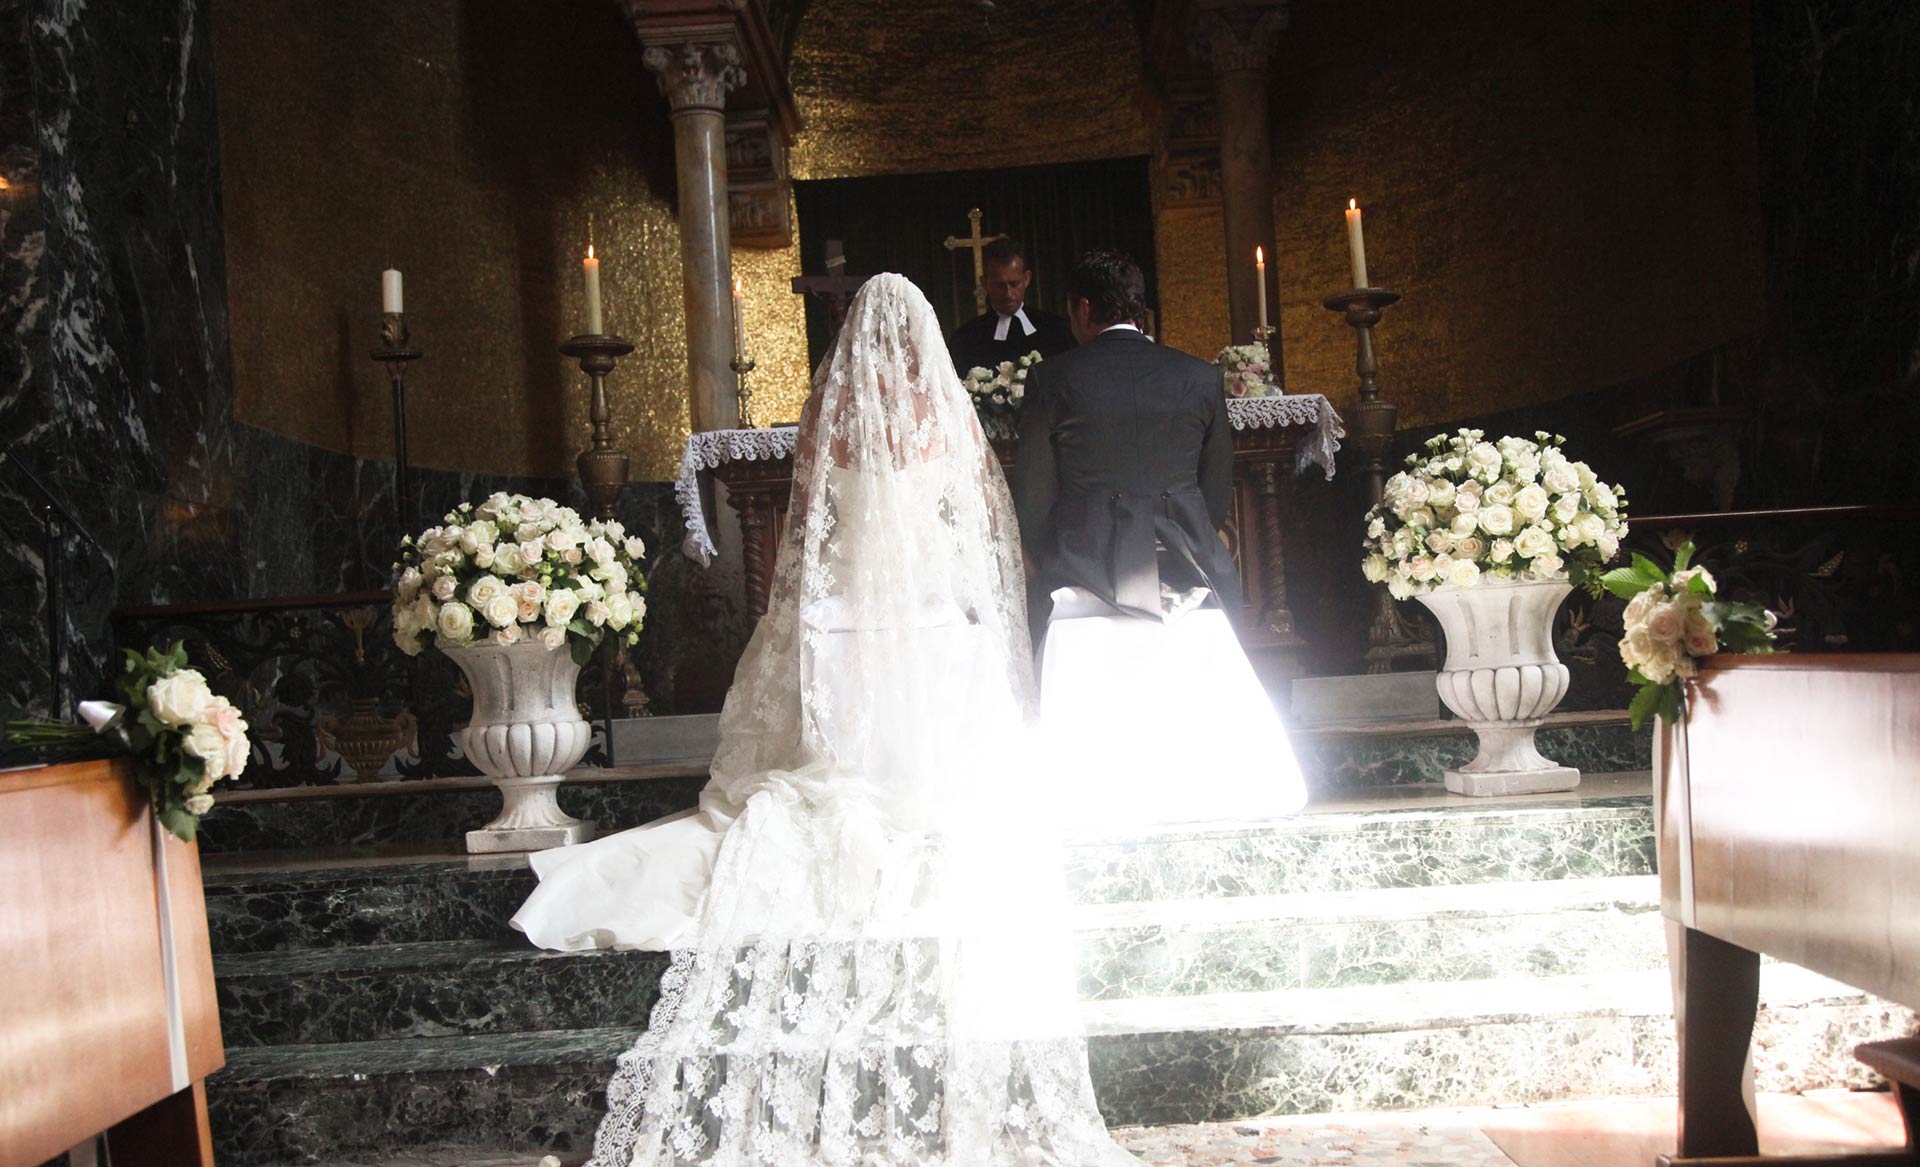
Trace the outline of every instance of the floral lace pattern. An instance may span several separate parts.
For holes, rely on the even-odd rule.
[[[703,811],[726,825],[689,942],[676,952],[648,1029],[619,1061],[594,1152],[593,1167],[1122,1167],[1134,1161],[1108,1139],[1091,1091],[1076,1017],[1062,874],[1045,834],[1062,816],[1038,812],[1008,824],[1006,808],[1047,797],[1022,763],[1032,683],[1017,529],[1003,476],[949,360],[934,312],[906,279],[883,274],[863,286],[796,429],[708,435],[688,452],[688,470],[712,456],[794,456],[794,485],[768,601],[728,694]]]
[[[798,443],[798,427],[785,426],[766,429],[709,431],[690,435],[674,488],[687,531],[682,551],[705,566],[716,553],[700,496],[698,474],[736,460],[772,461],[792,457]],[[1282,396],[1229,398],[1228,403],[1229,420],[1236,430],[1296,426],[1312,428],[1299,442],[1297,470],[1302,473],[1309,465],[1318,466],[1329,480],[1335,475],[1335,457],[1346,434],[1343,422],[1328,399],[1318,394],[1293,394]],[[1013,428],[1001,421],[989,437],[1013,437]]]

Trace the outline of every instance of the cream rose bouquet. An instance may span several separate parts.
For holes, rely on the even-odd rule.
[[[1031,368],[1042,361],[1042,353],[1035,351],[1015,360],[1003,361],[996,368],[975,367],[966,374],[964,385],[975,408],[984,417],[997,415],[1009,416],[1017,412],[1024,400],[1026,379]]]
[[[1489,443],[1481,430],[1465,429],[1430,439],[1384,486],[1383,500],[1367,514],[1362,573],[1370,582],[1384,583],[1397,600],[1442,586],[1471,587],[1485,580],[1568,580],[1597,596],[1601,592],[1600,569],[1616,556],[1627,531],[1625,489],[1603,483],[1585,463],[1568,460],[1563,448],[1565,439],[1540,432],[1531,440],[1508,436]]]
[[[1215,357],[1213,363],[1221,369],[1227,395],[1231,397],[1254,397],[1276,395],[1278,391],[1272,383],[1271,357],[1267,346],[1262,344],[1246,344],[1224,347]]]
[[[249,726],[232,702],[212,692],[204,675],[188,666],[184,645],[177,642],[165,653],[127,651],[118,687],[125,702],[87,701],[78,705],[82,725],[36,720],[11,721],[5,724],[5,745],[49,755],[77,756],[104,751],[133,757],[136,779],[149,793],[155,814],[164,828],[185,842],[195,840],[199,818],[213,807],[212,787],[218,781],[239,776],[250,760]]]
[[[638,567],[645,545],[616,521],[584,521],[577,512],[550,499],[495,493],[477,506],[467,502],[445,516],[444,523],[403,541],[393,592],[394,639],[403,651],[414,656],[430,645],[516,642],[536,638],[552,648],[569,647],[576,661],[582,664],[609,633],[635,644],[645,616],[645,580]]]
[[[1728,602],[1718,598],[1716,582],[1705,568],[1690,566],[1694,547],[1689,542],[1678,549],[1673,570],[1667,573],[1644,556],[1635,555],[1630,566],[1607,572],[1602,578],[1605,589],[1627,600],[1620,654],[1638,690],[1629,708],[1635,730],[1650,716],[1659,716],[1676,725],[1685,718],[1683,681],[1696,675],[1699,659],[1721,652],[1772,653],[1776,616],[1758,605]]]

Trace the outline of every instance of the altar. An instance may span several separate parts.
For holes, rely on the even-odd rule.
[[[1240,574],[1244,604],[1231,616],[1257,669],[1269,683],[1288,674],[1292,661],[1305,645],[1295,627],[1288,599],[1286,539],[1297,477],[1312,467],[1331,480],[1346,427],[1326,397],[1317,393],[1228,398],[1228,416],[1234,432],[1234,488],[1226,538]],[[684,554],[705,566],[718,554],[707,499],[720,493],[709,488],[717,481],[740,523],[746,609],[755,620],[766,611],[774,561],[780,542],[789,497],[797,428],[784,426],[760,429],[730,429],[695,433],[687,440],[674,490],[685,521]],[[996,439],[993,443],[1003,465],[1012,466],[1018,439]]]

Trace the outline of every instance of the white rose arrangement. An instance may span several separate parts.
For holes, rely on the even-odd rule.
[[[195,839],[199,819],[215,805],[211,789],[218,780],[235,778],[248,766],[251,750],[247,721],[228,699],[213,692],[204,675],[189,666],[185,645],[176,641],[166,653],[127,651],[118,687],[125,703],[82,701],[77,709],[84,725],[30,719],[5,723],[5,746],[53,756],[83,755],[104,750],[133,757],[136,780],[148,791],[157,819],[170,833],[188,843]]]
[[[1017,412],[1024,400],[1026,379],[1031,368],[1043,360],[1041,352],[1033,351],[1015,360],[1003,361],[996,368],[974,367],[964,377],[964,386],[977,412],[984,417],[996,415],[1009,416]]]
[[[1531,440],[1508,436],[1489,443],[1481,430],[1462,429],[1454,434],[1435,436],[1385,483],[1382,502],[1367,513],[1362,571],[1367,581],[1384,584],[1397,600],[1443,586],[1472,587],[1487,579],[1520,581],[1566,579],[1596,595],[1602,590],[1600,570],[1616,556],[1628,530],[1624,488],[1601,482],[1586,463],[1568,460],[1563,448],[1566,439],[1540,432]]]
[[[577,512],[550,499],[496,493],[477,506],[467,502],[445,516],[442,524],[403,541],[401,559],[396,563],[393,596],[394,639],[411,656],[432,645],[507,644],[534,639],[553,649],[567,646],[581,664],[609,634],[630,645],[636,642],[645,617],[645,579],[638,566],[646,547],[617,521],[584,520]]]
[[[1273,383],[1271,358],[1268,347],[1263,344],[1245,344],[1225,347],[1215,357],[1213,363],[1221,368],[1226,392],[1229,397],[1255,397],[1280,395],[1280,389]]]
[[[1659,716],[1676,725],[1684,719],[1684,681],[1696,676],[1699,659],[1721,652],[1772,653],[1776,620],[1773,613],[1753,604],[1726,602],[1718,597],[1716,581],[1704,567],[1690,566],[1695,547],[1690,542],[1677,549],[1674,569],[1668,573],[1643,556],[1634,555],[1631,565],[1604,574],[1605,589],[1627,600],[1619,652],[1637,691],[1629,710],[1635,730],[1650,716]]]

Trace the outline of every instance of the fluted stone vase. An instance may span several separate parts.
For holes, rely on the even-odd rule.
[[[579,763],[589,744],[590,728],[575,704],[578,667],[566,645],[552,650],[537,640],[524,640],[511,645],[483,644],[441,647],[466,675],[473,694],[473,719],[456,736],[468,758],[491,779],[503,796],[503,810],[491,823],[466,833],[468,852],[538,850],[592,839],[595,824],[569,817],[557,804],[556,791],[566,772]]]
[[[1572,587],[1565,581],[1517,582],[1486,580],[1471,588],[1442,587],[1416,596],[1435,616],[1446,638],[1446,659],[1435,683],[1444,704],[1476,731],[1479,754],[1463,768],[1445,770],[1445,788],[1455,793],[1480,796],[1571,790],[1579,784],[1579,771],[1543,757],[1534,742],[1537,728],[1568,692],[1569,672],[1554,652],[1552,630],[1557,609]]]

